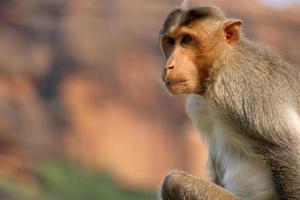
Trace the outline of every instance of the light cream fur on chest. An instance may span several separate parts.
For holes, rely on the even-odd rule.
[[[222,186],[242,199],[253,200],[267,200],[272,198],[274,192],[271,174],[263,161],[255,157],[246,141],[241,138],[242,134],[237,132],[232,128],[223,120],[218,115],[209,105],[205,98],[198,95],[190,95],[188,98],[186,108],[187,113],[191,120],[196,125],[200,132],[202,139],[208,143],[210,155],[209,154],[208,168],[209,174],[213,180],[217,176]],[[217,164],[212,167],[211,162],[212,158]]]

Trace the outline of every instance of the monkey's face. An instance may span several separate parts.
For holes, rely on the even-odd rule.
[[[206,93],[206,89],[209,72],[216,60],[220,59],[221,55],[239,42],[239,27],[241,23],[239,20],[228,20],[220,21],[213,19],[192,19],[182,24],[173,25],[168,23],[176,11],[172,12],[164,25],[161,37],[161,49],[166,63],[162,75],[162,79],[166,87],[171,94],[189,94],[193,93],[203,95]]]
[[[196,53],[193,49],[197,46],[197,42],[192,35],[186,34],[181,34],[177,36],[173,35],[164,35],[161,40],[161,46],[164,57],[166,62],[162,75],[162,79],[168,91],[172,94],[180,94],[197,93],[200,89],[200,75],[197,66],[196,57],[197,57]]]
[[[174,27],[168,30],[161,38],[161,47],[164,58],[166,62],[162,75],[162,79],[166,86],[166,87],[171,94],[189,94],[193,93],[203,95],[206,90],[206,81],[208,77],[208,72],[214,61],[217,50],[216,51],[219,42],[216,35],[220,33],[219,29],[214,30],[214,32],[208,30],[209,23],[208,25],[206,21],[194,21],[185,26]]]

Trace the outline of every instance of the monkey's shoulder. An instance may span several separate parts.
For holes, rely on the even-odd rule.
[[[207,93],[209,98],[213,99],[216,104],[219,100],[220,105],[231,105],[237,108],[243,108],[249,104],[254,104],[250,107],[262,107],[267,106],[268,102],[272,102],[269,108],[273,108],[279,104],[287,101],[294,104],[300,111],[300,96],[298,95],[300,92],[300,69],[287,62],[276,52],[264,44],[249,42],[244,41],[234,54],[232,56],[236,59],[230,59],[225,63],[221,63],[217,72],[213,74],[213,78],[211,78]]]
[[[234,54],[234,57],[239,59],[235,59],[233,64],[237,67],[232,67],[238,70],[237,74],[242,75],[246,75],[250,78],[252,74],[252,76],[259,79],[262,78],[266,81],[272,82],[272,84],[277,84],[271,81],[273,80],[282,79],[286,79],[290,80],[291,79],[297,80],[300,88],[300,69],[292,65],[283,58],[279,53],[274,50],[269,46],[263,43],[258,42],[254,42],[244,39],[236,50],[236,54]]]

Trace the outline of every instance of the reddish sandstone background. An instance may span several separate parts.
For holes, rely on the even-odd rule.
[[[167,94],[159,80],[161,69],[163,65],[158,42],[160,28],[166,14],[179,3],[174,0],[154,0],[150,1],[134,0],[42,0],[0,0],[0,176],[14,175],[30,179],[36,164],[46,159],[66,159],[71,160],[90,169],[107,171],[121,183],[132,188],[155,188],[168,170],[172,168],[180,168],[201,176],[205,176],[204,167],[206,156],[205,145],[200,142],[200,138],[184,112],[184,97],[172,97]],[[266,6],[257,1],[214,0],[205,2],[221,6],[229,16],[244,19],[244,33],[250,38],[267,43],[295,65],[300,65],[300,6],[295,6],[278,9]]]

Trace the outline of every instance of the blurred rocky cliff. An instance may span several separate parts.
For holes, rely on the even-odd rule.
[[[9,174],[30,177],[36,162],[46,158],[64,157],[83,164],[89,167],[109,171],[121,182],[130,186],[148,187],[157,185],[168,169],[176,167],[204,176],[203,167],[206,158],[205,147],[184,112],[184,98],[168,96],[159,80],[162,63],[158,41],[160,27],[168,11],[178,5],[178,1],[104,0],[0,0],[0,172],[5,175]],[[259,2],[243,0],[239,1],[217,0],[213,2],[226,10],[229,16],[240,18],[244,20],[244,32],[249,37],[269,44],[291,62],[300,65],[300,7],[292,7],[282,10],[276,10],[263,6]]]

